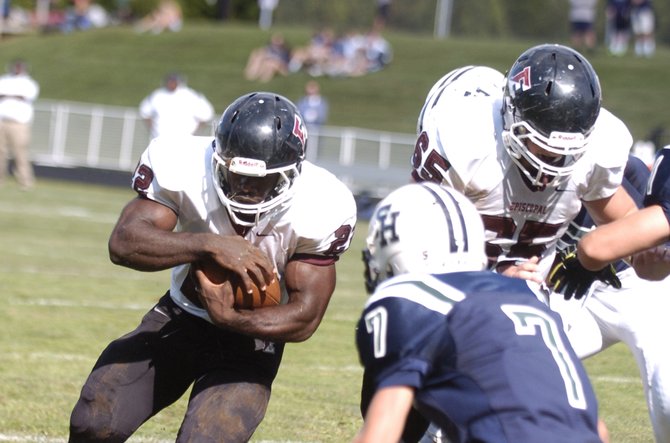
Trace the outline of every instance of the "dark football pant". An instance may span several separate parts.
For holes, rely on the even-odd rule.
[[[219,329],[208,322],[183,311],[167,294],[144,317],[136,330],[114,341],[103,351],[82,389],[80,397],[71,414],[69,442],[124,442],[148,419],[180,398],[193,383],[186,414],[178,434],[176,442],[247,442],[264,416],[270,396],[271,387],[281,360],[284,345],[265,342]]]

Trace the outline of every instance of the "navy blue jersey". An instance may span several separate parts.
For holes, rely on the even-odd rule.
[[[670,224],[670,146],[667,146],[658,152],[656,158],[648,184],[644,201],[644,206],[659,205],[663,210],[667,220]]]
[[[536,299],[524,281],[485,271],[435,275],[404,274],[385,281],[370,298],[358,323],[356,339],[360,358],[366,369],[365,378],[373,391],[390,386],[410,386],[416,389],[415,406],[422,415],[448,432],[451,441],[572,443],[600,441],[597,432],[597,405],[595,396],[582,364],[570,346],[559,317]]]
[[[636,156],[629,155],[624,174],[622,185],[640,209],[644,204],[645,192],[650,175],[650,171],[644,162]],[[595,227],[595,223],[584,206],[583,206],[576,217],[572,220],[568,229],[559,241],[558,246],[561,249],[575,245],[580,238],[587,232]],[[618,272],[623,270],[629,267],[622,259],[613,264]]]

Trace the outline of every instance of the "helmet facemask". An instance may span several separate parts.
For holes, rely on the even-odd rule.
[[[224,159],[215,151],[212,158],[214,186],[221,201],[227,209],[232,220],[239,226],[252,226],[257,225],[261,218],[281,208],[285,203],[289,202],[293,194],[292,184],[299,174],[299,170],[296,164],[270,169],[266,169],[266,164],[263,160],[251,159],[239,157]]]
[[[590,134],[560,132],[554,131],[547,137],[537,131],[526,121],[515,121],[509,125],[507,130],[503,131],[503,141],[506,149],[514,162],[533,186],[544,187],[557,187],[564,183],[571,175],[577,162],[587,149]],[[528,145],[529,141],[548,153],[554,154],[559,157],[537,155],[530,150]]]
[[[372,294],[375,290],[379,283],[393,276],[393,272],[389,269],[385,270],[386,271],[380,269],[377,261],[375,258],[374,247],[373,245],[368,245],[368,248],[363,249],[362,254],[362,259],[364,263],[364,281],[367,294]]]

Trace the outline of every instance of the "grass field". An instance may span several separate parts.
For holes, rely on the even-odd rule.
[[[142,315],[167,288],[168,273],[141,273],[112,265],[107,256],[107,238],[121,208],[133,195],[129,189],[110,188],[78,183],[42,180],[32,192],[23,192],[11,181],[0,190],[0,244],[3,248],[0,263],[0,380],[0,442],[66,442],[69,414],[83,383],[100,351],[108,342],[135,327]],[[363,221],[357,228],[354,244],[339,263],[337,289],[321,327],[306,343],[288,345],[266,418],[254,436],[253,442],[347,442],[360,424],[358,398],[361,371],[354,348],[354,325],[365,298],[363,287],[360,251],[367,226]],[[618,345],[587,361],[587,366],[599,396],[602,414],[610,429],[613,443],[645,443],[653,441],[637,370],[627,348]],[[135,442],[173,442],[186,404],[181,400],[144,426],[131,440]]]

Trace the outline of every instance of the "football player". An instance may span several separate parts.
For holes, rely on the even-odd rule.
[[[601,91],[598,77],[589,62],[575,51],[565,46],[548,44],[530,48],[517,59],[506,76],[488,67],[467,66],[450,72],[437,82],[429,93],[419,116],[417,127],[418,138],[412,159],[414,180],[436,182],[459,190],[474,202],[483,218],[487,234],[487,254],[491,269],[542,283],[552,264],[557,241],[584,204],[597,222],[601,223],[620,218],[636,209],[635,203],[620,185],[632,139],[630,132],[620,120],[601,106]]]
[[[364,254],[367,290],[374,291],[368,300],[357,325],[356,342],[369,390],[363,392],[365,423],[355,439],[356,443],[399,442],[407,416],[413,407],[442,428],[451,442],[599,442],[596,399],[582,364],[570,346],[559,316],[538,300],[524,281],[485,271],[484,234],[482,222],[474,205],[456,191],[433,183],[408,184],[394,191],[377,205],[370,222]]]
[[[145,421],[180,398],[192,386],[189,401],[176,441],[247,442],[265,414],[272,385],[280,363],[285,342],[300,342],[310,338],[321,322],[336,284],[335,262],[349,246],[356,220],[356,206],[350,190],[331,173],[304,160],[308,137],[302,117],[290,100],[270,92],[254,92],[238,98],[224,111],[213,138],[192,136],[155,138],[142,155],[131,182],[138,195],[123,210],[109,240],[109,253],[113,263],[141,271],[156,271],[172,268],[169,291],[147,313],[134,331],[110,343],[98,359],[71,414],[69,442],[125,441]],[[191,266],[204,260],[238,275],[249,293],[253,284],[264,289],[278,272],[286,303],[254,310],[234,310],[232,289],[224,284],[222,292],[215,292],[198,271],[194,280]]]
[[[418,181],[433,181],[461,191],[475,204],[484,221],[490,269],[506,275],[526,279],[537,295],[562,315],[567,330],[590,331],[596,338],[586,334],[570,334],[572,345],[580,357],[587,356],[579,350],[601,337],[594,315],[582,307],[583,300],[567,300],[571,309],[566,309],[563,295],[553,293],[545,283],[555,257],[557,243],[583,205],[597,224],[607,223],[637,211],[636,204],[621,184],[633,138],[625,124],[601,105],[601,90],[596,71],[581,54],[563,45],[544,44],[527,49],[513,64],[506,76],[488,67],[467,66],[448,73],[435,84],[428,95],[418,120],[418,136],[413,158],[413,178]],[[599,280],[616,288],[622,286],[613,269],[609,267],[601,271],[586,273],[590,283]],[[668,422],[662,410],[655,409],[661,420]],[[626,309],[623,304],[615,309]]]
[[[620,260],[614,264],[621,284],[620,290],[597,281],[591,285],[589,277],[582,281],[576,276],[579,263],[573,260],[576,256],[572,252],[577,241],[595,227],[586,210],[582,209],[558,244],[561,253],[557,257],[559,271],[554,268],[550,277],[560,280],[562,289],[579,288],[592,294],[585,299],[583,308],[572,315],[580,315],[585,319],[574,323],[567,335],[578,355],[583,358],[596,354],[617,343],[623,342],[629,349],[637,362],[656,442],[670,442],[670,391],[666,388],[670,383],[670,358],[665,341],[658,338],[670,336],[670,324],[667,320],[667,314],[670,310],[670,299],[666,296],[670,290],[670,279],[662,282],[654,282],[641,279],[628,264]],[[622,185],[641,207],[650,175],[648,167],[637,157],[629,155]],[[627,244],[634,243],[642,236],[647,235],[649,230],[643,225],[637,223],[629,227],[628,233],[620,232],[618,238],[610,238],[600,247],[607,249],[610,243],[623,241]],[[570,301],[559,303],[560,299],[553,305],[556,310],[569,309]],[[630,217],[637,217],[639,211],[613,224],[620,223]]]

